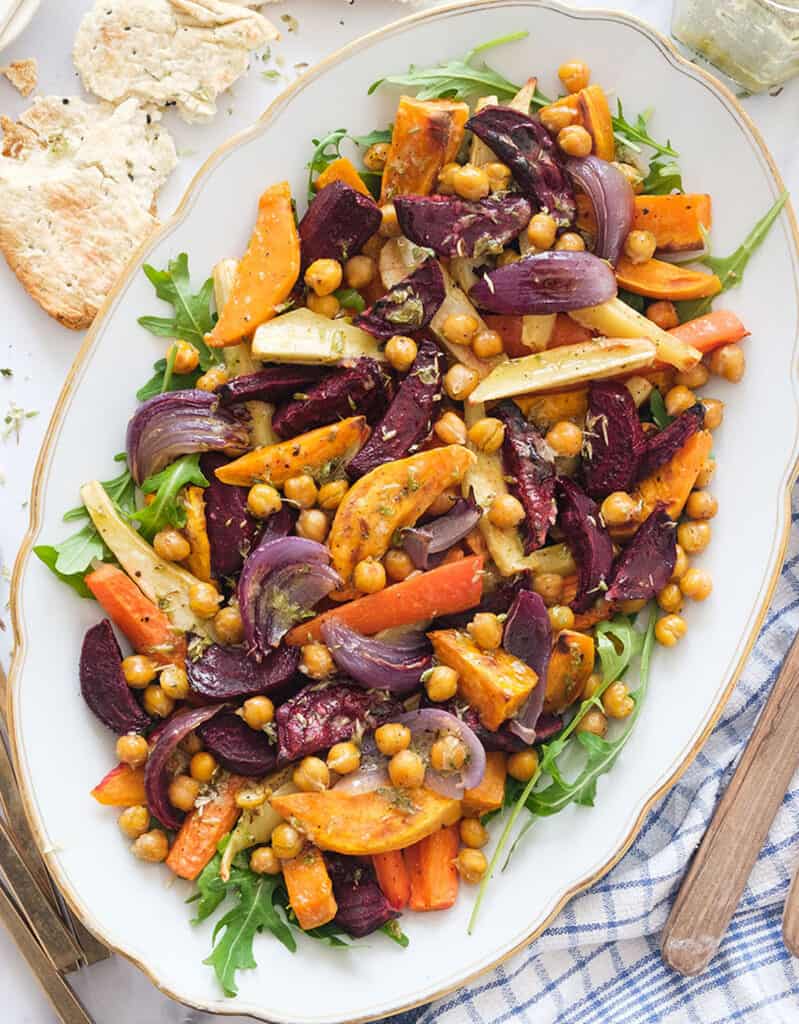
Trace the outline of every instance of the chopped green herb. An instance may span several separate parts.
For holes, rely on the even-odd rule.
[[[13,377],[13,369],[6,367],[2,367],[0,370],[0,374],[4,377],[9,378]]]
[[[261,72],[261,77],[268,81],[273,81],[278,80],[282,77],[281,72],[276,69],[269,69]]]
[[[357,313],[362,313],[366,308],[366,303],[360,292],[353,288],[341,288],[334,292],[334,294],[343,309],[353,310]]]
[[[141,485],[141,490],[146,494],[156,494],[155,500],[150,504],[132,512],[130,517],[138,521],[141,534],[150,541],[157,532],[167,526],[181,527],[185,525],[186,517],[185,509],[179,499],[179,493],[186,485],[208,486],[209,482],[199,468],[199,453],[182,456],[159,473],[147,478]]]
[[[5,425],[2,435],[2,440],[7,440],[13,435],[19,444],[20,432],[25,421],[38,416],[38,410],[26,410],[13,401],[11,401],[3,421]]]
[[[667,412],[662,394],[657,388],[654,387],[649,397],[649,408],[652,420],[660,430],[664,429],[674,420]]]

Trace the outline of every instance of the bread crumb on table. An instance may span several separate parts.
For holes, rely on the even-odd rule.
[[[20,60],[12,61],[9,65],[0,67],[0,71],[24,98],[28,96],[35,90],[38,80],[38,64],[36,58],[29,58]]]

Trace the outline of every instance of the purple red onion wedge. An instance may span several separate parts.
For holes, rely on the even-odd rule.
[[[435,556],[441,556],[472,531],[480,520],[482,512],[471,496],[467,499],[458,499],[449,512],[430,521],[422,526],[405,529],[402,534],[402,545],[417,569],[426,570],[434,564]]]
[[[626,238],[631,229],[635,213],[634,193],[630,184],[622,172],[611,163],[591,155],[581,159],[573,158],[566,161],[565,168],[570,178],[588,197],[592,205],[596,221],[596,233],[593,250],[595,255],[615,265],[620,257]]]
[[[588,252],[554,250],[530,255],[485,274],[470,291],[470,299],[481,309],[495,314],[516,315],[537,315],[571,311],[599,305],[615,297],[617,293],[616,277],[608,263]]]
[[[538,675],[538,682],[523,708],[509,724],[510,730],[531,746],[536,740],[536,727],[543,708],[552,642],[552,631],[546,607],[540,594],[525,589],[518,594],[509,611],[505,622],[502,645],[505,650],[531,667]]]
[[[404,638],[390,643],[362,635],[340,621],[332,619],[322,625],[322,636],[338,669],[345,675],[364,688],[384,690],[402,696],[412,693],[420,684],[421,676],[432,666],[432,655],[430,643],[423,633],[406,634]]]
[[[442,795],[455,799],[461,798],[465,790],[476,787],[484,777],[486,762],[485,751],[476,734],[462,719],[439,708],[427,707],[400,715],[396,720],[410,729],[416,748],[429,748],[440,735],[455,735],[468,750],[464,766],[460,771],[440,772],[428,765],[425,775],[425,785]]]

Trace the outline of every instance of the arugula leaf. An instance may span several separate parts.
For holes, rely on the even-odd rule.
[[[484,62],[474,63],[476,57],[488,50],[504,44],[527,38],[529,33],[524,30],[491,40],[472,49],[464,57],[453,59],[429,68],[421,68],[411,65],[407,74],[388,76],[373,83],[367,92],[371,96],[381,85],[388,84],[417,89],[417,97],[421,100],[444,98],[465,101],[471,96],[496,94],[500,99],[513,97],[520,88],[489,67]]]
[[[348,310],[353,310],[360,314],[366,309],[366,302],[360,292],[352,288],[341,288],[334,292],[335,297],[339,300],[341,307]]]
[[[57,547],[49,545],[39,545],[32,548],[35,554],[60,580],[70,586],[81,598],[93,599],[93,595],[85,583],[83,572],[68,574],[59,571],[56,567],[60,553]]]
[[[641,146],[646,146],[654,150],[659,154],[675,158],[679,156],[678,152],[673,149],[669,141],[664,145],[658,142],[648,133],[648,122],[652,113],[651,109],[639,114],[634,123],[630,123],[625,117],[621,101],[617,100],[617,114],[612,119],[615,136],[618,142],[639,153]]]
[[[393,126],[390,125],[387,129],[376,129],[364,136],[354,136],[350,135],[349,137],[358,147],[367,148],[379,143],[391,143],[393,131]]]
[[[681,172],[678,164],[672,160],[666,160],[661,156],[657,156],[650,161],[648,173],[642,184],[642,192],[647,195],[665,195],[683,191]]]
[[[653,421],[661,430],[668,426],[674,419],[667,412],[661,392],[654,387],[649,397],[649,408]]]
[[[638,312],[643,314],[646,306],[646,300],[641,296],[621,288],[619,288],[617,297],[626,304]]]
[[[154,363],[152,376],[136,393],[136,398],[140,403],[167,391],[174,391],[193,388],[203,371],[198,369],[189,374],[172,374],[167,379],[167,359],[160,359]]]
[[[199,468],[200,453],[182,456],[159,473],[145,479],[140,488],[146,494],[156,494],[155,499],[152,503],[130,513],[130,518],[139,521],[140,533],[150,541],[158,531],[169,525],[180,528],[186,524],[185,510],[178,500],[179,490],[188,485],[208,486],[209,482]]]
[[[102,486],[120,511],[128,515],[135,509],[135,484],[126,464],[122,473],[111,480],[102,482]],[[62,520],[67,522],[90,517],[83,503],[65,513]],[[126,453],[118,453],[113,459],[117,462],[126,462]]]
[[[393,919],[382,926],[379,930],[388,936],[391,940],[395,942],[403,948],[407,948],[410,943],[408,936],[402,930],[398,920]]]
[[[219,361],[217,354],[206,345],[203,337],[214,327],[215,317],[211,310],[211,300],[213,292],[213,278],[207,279],[197,293],[192,293],[187,253],[180,253],[176,259],[170,260],[166,270],[159,270],[150,265],[144,265],[144,273],[153,285],[159,298],[173,306],[173,317],[158,317],[146,316],[138,318],[138,323],[151,333],[163,337],[186,340],[198,348],[201,369],[206,370]]]
[[[348,136],[347,128],[335,130],[320,138],[313,138],[312,143],[315,147],[311,158],[307,165],[309,172],[307,190],[307,197],[309,204],[316,195],[313,184],[315,177],[323,172],[334,161],[342,157],[341,144]]]

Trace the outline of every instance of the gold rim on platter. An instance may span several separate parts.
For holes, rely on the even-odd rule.
[[[130,282],[146,253],[179,226],[186,214],[191,199],[211,169],[229,152],[264,132],[276,115],[305,87],[333,67],[376,42],[422,22],[448,18],[467,9],[489,8],[495,4],[513,7],[550,9],[576,20],[617,22],[633,28],[654,44],[673,67],[700,82],[723,101],[756,146],[778,193],[785,191],[783,180],[757,127],[729,89],[709,73],[679,54],[667,38],[636,16],[616,10],[572,8],[556,0],[463,0],[403,18],[361,37],[319,62],[276,98],[254,124],[231,138],[210,155],[193,177],[173,215],[133,254],[123,275],[107,297],[70,368],[50,420],[35,467],[31,494],[29,524],[16,559],[11,581],[10,604],[14,648],[10,666],[7,705],[12,754],[20,783],[24,806],[41,853],[71,910],[99,938],[140,969],[155,987],[174,1000],[202,1011],[223,1015],[246,1015],[267,1021],[272,1019],[253,1006],[197,1003],[171,990],[137,957],[107,941],[101,925],[88,913],[52,854],[22,770],[15,711],[16,692],[25,657],[20,598],[22,577],[40,526],[42,490],[48,461],[58,436],[58,429],[81,371],[111,307]],[[792,445],[793,459],[785,472],[781,494],[783,526],[773,548],[774,570],[761,589],[759,602],[751,612],[746,642],[739,657],[721,676],[728,680],[705,724],[662,783],[646,799],[623,842],[603,864],[563,893],[541,922],[503,954],[436,991],[410,997],[406,1003],[390,1008],[373,1009],[345,1024],[361,1024],[436,1000],[466,985],[509,959],[542,934],[573,897],[591,886],[613,868],[631,846],[652,806],[682,777],[715,726],[749,656],[777,585],[789,539],[791,490],[799,471],[799,451],[796,436]],[[799,230],[790,199],[784,207],[793,243],[795,259],[799,259]],[[792,363],[796,369],[799,348],[799,336],[794,341]]]

